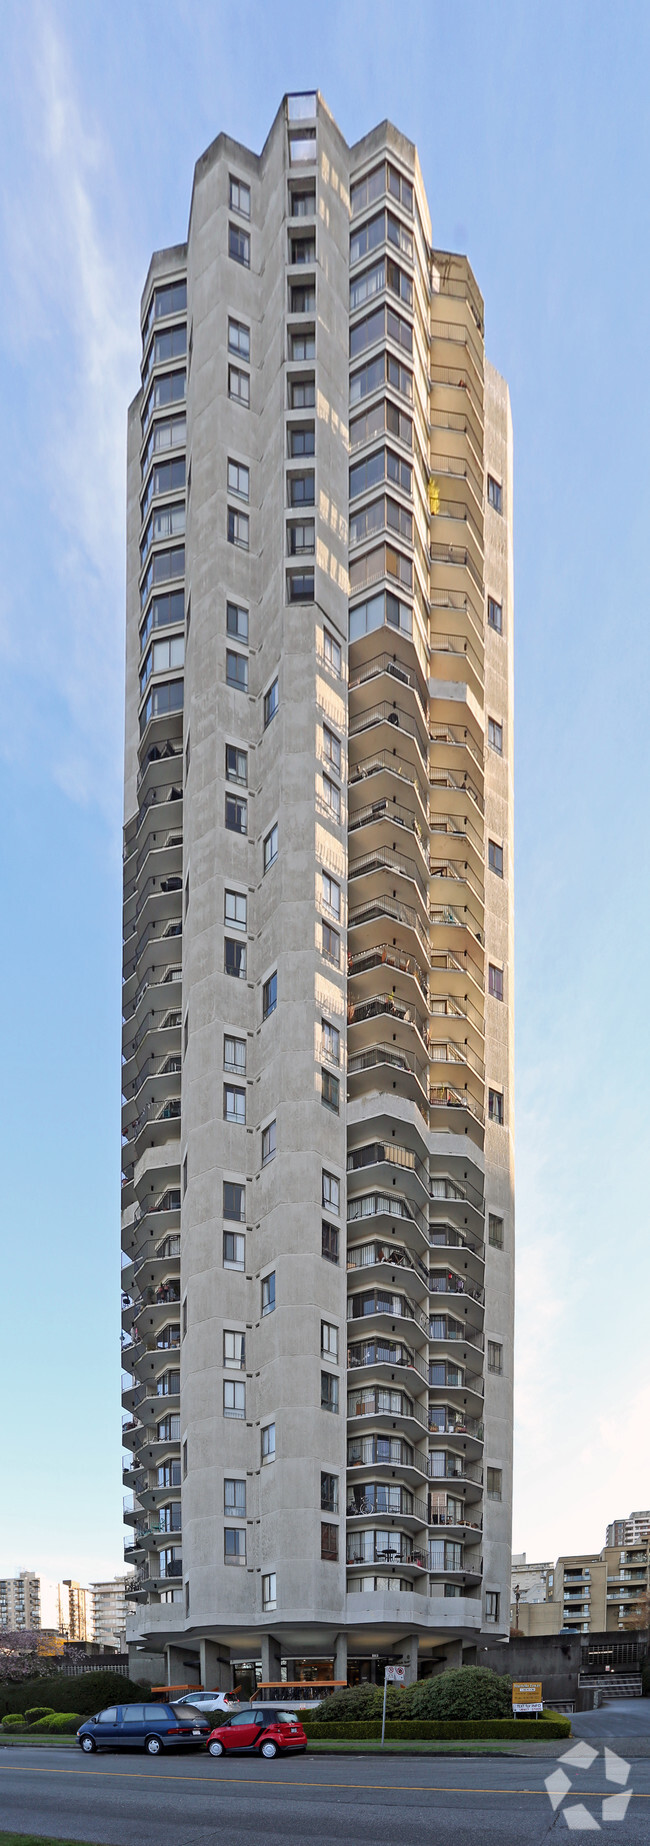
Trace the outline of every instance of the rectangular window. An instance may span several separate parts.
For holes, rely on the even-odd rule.
[[[269,1017],[275,1010],[277,1006],[277,971],[274,972],[263,985],[263,1019]]]
[[[276,1120],[273,1120],[262,1132],[262,1166],[266,1165],[275,1157],[276,1151]]]
[[[499,1249],[503,1249],[504,1243],[504,1223],[503,1218],[490,1212],[488,1215],[488,1241],[491,1246]]]
[[[264,697],[264,728],[266,729],[276,714],[278,709],[279,701],[279,683],[276,677]]]
[[[247,801],[241,797],[233,795],[226,794],[225,803],[225,823],[226,829],[243,835],[247,834]]]
[[[228,325],[228,349],[247,362],[250,362],[250,330],[248,326],[229,316]]]
[[[503,630],[502,605],[492,597],[488,595],[488,624],[497,632],[501,634]]]
[[[231,1182],[223,1182],[223,1215],[225,1219],[243,1223],[246,1217],[245,1202],[245,1185]]]
[[[328,726],[323,725],[323,749],[326,760],[332,764],[337,773],[341,774],[341,742]]]
[[[226,609],[226,631],[230,636],[247,645],[249,638],[249,619],[248,610],[231,602],[227,602]]]
[[[183,1441],[182,1450],[182,1456],[183,1478],[186,1478],[188,1473],[188,1444],[187,1439]]]
[[[322,1174],[322,1203],[324,1207],[338,1215],[340,1208],[340,1183],[337,1177],[323,1169]]]
[[[233,650],[227,649],[226,654],[226,680],[229,687],[242,692],[248,692],[248,661],[247,657],[238,653]]]
[[[341,891],[339,885],[328,873],[322,872],[322,901],[325,907],[330,910],[336,918],[340,920],[340,905]]]
[[[487,480],[488,498],[488,502],[491,507],[499,513],[502,513],[502,486],[493,476],[488,473]]]
[[[315,191],[294,191],[290,189],[289,194],[289,211],[291,217],[306,217],[315,215],[316,203]]]
[[[317,158],[316,145],[316,129],[303,127],[301,129],[289,133],[289,155],[291,164],[307,163],[314,164]]]
[[[293,265],[314,265],[316,257],[316,248],[315,237],[312,232],[308,237],[291,237],[289,241],[289,262]]]
[[[339,1480],[337,1475],[321,1471],[321,1510],[335,1513],[339,1512]]]
[[[488,743],[489,747],[499,754],[503,754],[503,729],[502,724],[490,717],[488,719]]]
[[[292,409],[310,409],[315,407],[315,381],[311,379],[305,380],[289,378],[289,404]]]
[[[224,1268],[243,1271],[245,1266],[245,1235],[229,1232],[224,1232],[223,1240],[224,1258]]]
[[[315,587],[314,570],[300,573],[288,573],[287,580],[287,590],[289,603],[302,602],[310,602],[314,600]]]
[[[289,292],[290,310],[291,314],[315,314],[316,306],[316,292],[314,284],[310,281],[307,285],[299,285],[291,284]],[[311,357],[315,356],[312,351]]]
[[[322,1019],[322,1051],[324,1056],[337,1065],[340,1063],[340,1031],[327,1020]]]
[[[247,953],[246,944],[235,941],[229,938],[224,938],[224,972],[229,976],[239,979],[246,979],[247,965]]]
[[[504,983],[503,970],[495,965],[489,963],[489,994],[498,1000],[503,1002],[504,994]]]
[[[274,1311],[276,1304],[276,1283],[275,1272],[273,1272],[266,1277],[262,1279],[261,1288],[261,1309],[262,1317]]]
[[[230,208],[239,212],[246,217],[250,219],[251,207],[251,194],[250,185],[230,175],[229,180],[229,200]]]
[[[245,1528],[232,1528],[226,1527],[224,1531],[224,1564],[246,1566],[246,1533]]]
[[[262,1601],[264,1610],[275,1610],[277,1604],[276,1573],[270,1573],[262,1576]]]
[[[228,1369],[245,1370],[245,1334],[229,1330],[224,1330],[223,1340],[224,1350],[223,1364]]]
[[[502,1469],[494,1467],[487,1467],[487,1498],[496,1501],[501,1501],[502,1497]]]
[[[341,677],[341,648],[339,644],[327,629],[323,630],[323,645],[325,662],[337,677]]]
[[[248,502],[250,497],[250,472],[248,466],[239,463],[229,458],[227,475],[229,492]]]
[[[290,476],[288,481],[289,499],[291,506],[313,506],[315,498],[315,478],[313,473]]]
[[[490,1088],[488,1092],[488,1110],[489,1120],[497,1125],[503,1125],[504,1119],[504,1101],[502,1092]]]
[[[340,1085],[338,1077],[326,1068],[323,1068],[321,1074],[321,1094],[322,1104],[338,1114],[340,1105]]]
[[[224,1481],[224,1512],[226,1516],[242,1518],[246,1517],[246,1482],[242,1480],[227,1478]]]
[[[340,967],[340,935],[328,924],[323,919],[321,923],[322,941],[322,954],[333,966]]]
[[[324,774],[322,779],[323,781],[323,795],[325,803],[336,821],[339,822],[341,817],[341,793],[339,787],[332,781],[330,777]]]
[[[339,1233],[338,1228],[322,1220],[322,1234],[321,1253],[323,1258],[337,1265],[339,1261]]]
[[[321,1355],[338,1364],[338,1328],[336,1324],[321,1320]]]
[[[226,780],[230,783],[236,783],[242,786],[247,786],[247,752],[235,746],[226,744],[225,749],[225,772]]]
[[[231,890],[226,889],[224,895],[224,920],[227,926],[244,931],[247,926],[247,899],[245,895]]]
[[[186,1152],[183,1160],[182,1177],[182,1182],[183,1196],[186,1195],[188,1182],[188,1157]]]
[[[501,1374],[503,1370],[503,1348],[501,1344],[492,1340],[488,1340],[488,1371],[497,1374]]]
[[[315,432],[314,425],[302,424],[294,428],[290,428],[288,433],[289,439],[289,454],[291,458],[315,455]]]
[[[229,1380],[223,1380],[223,1407],[224,1417],[245,1419],[245,1383]]]
[[[321,1523],[321,1559],[328,1561],[338,1561],[338,1526],[330,1523]]]
[[[295,362],[308,362],[315,359],[315,334],[311,332],[304,332],[292,332],[290,336],[290,359]]]
[[[225,1084],[223,1090],[223,1112],[224,1120],[241,1125],[245,1125],[246,1117],[246,1089],[231,1085]]]
[[[490,839],[488,843],[488,859],[489,869],[499,876],[503,878],[503,849],[502,845]]]
[[[229,365],[228,372],[228,393],[230,398],[239,402],[245,407],[250,407],[250,375],[234,365]]]
[[[292,522],[287,525],[287,552],[292,556],[304,554],[313,554],[315,546],[315,523],[313,519],[299,522]]]
[[[338,1414],[339,1406],[339,1380],[335,1375],[321,1371],[321,1408],[334,1414]]]
[[[275,824],[265,838],[263,844],[263,870],[265,874],[275,862],[278,855],[278,825]]]
[[[274,1422],[268,1425],[263,1427],[261,1431],[261,1460],[263,1465],[274,1461],[276,1456],[276,1430]]]
[[[230,258],[245,266],[250,268],[250,234],[237,224],[229,223],[229,242],[228,249]]]
[[[249,516],[228,506],[227,513],[227,539],[229,543],[241,549],[249,550]]]
[[[500,1592],[496,1591],[486,1591],[485,1600],[485,1613],[486,1621],[497,1623],[499,1620],[500,1598]]]

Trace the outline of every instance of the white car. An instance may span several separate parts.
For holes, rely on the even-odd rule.
[[[187,1693],[180,1699],[174,1700],[175,1708],[191,1706],[198,1711],[207,1715],[214,1713],[227,1713],[238,1708],[238,1701],[228,1694],[220,1691],[198,1691],[194,1694]]]

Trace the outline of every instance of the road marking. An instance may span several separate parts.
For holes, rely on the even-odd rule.
[[[401,1785],[379,1783],[359,1784],[347,1782],[292,1782],[276,1779],[269,1787],[288,1787],[299,1790],[303,1788],[383,1791],[388,1792],[409,1792],[482,1795],[498,1797],[505,1795],[546,1796],[546,1789],[518,1788],[513,1789],[466,1786],[421,1784],[412,1783]],[[136,1771],[126,1775],[126,1780],[143,1779],[154,1781],[164,1779],[183,1784],[190,1780],[205,1785],[208,1777],[157,1775],[150,1772]],[[30,1765],[17,1765],[23,1772],[50,1775],[83,1775],[87,1771],[40,1768]],[[249,1784],[256,1787],[265,1786],[256,1778],[219,1776],[219,1781],[238,1786]],[[96,1777],[118,1779],[124,1776],[125,1772],[92,1770]],[[603,1790],[581,1790],[587,1796],[602,1796]],[[650,1799],[650,1793],[634,1792],[632,1799]]]

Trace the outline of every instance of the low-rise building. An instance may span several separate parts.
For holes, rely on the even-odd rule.
[[[94,1640],[105,1647],[114,1647],[120,1652],[126,1652],[126,1587],[132,1579],[132,1572],[109,1580],[91,1584],[91,1593],[93,1604],[94,1630]]]
[[[650,1540],[644,1538],[635,1545],[604,1547],[600,1554],[573,1554],[559,1557],[555,1565],[525,1566],[525,1553],[513,1559],[511,1606],[511,1631],[527,1637],[555,1634],[591,1634],[643,1625],[640,1613],[650,1586]]]
[[[626,1519],[617,1519],[610,1523],[607,1528],[605,1544],[606,1548],[634,1545],[644,1538],[650,1537],[650,1510],[632,1512]]]

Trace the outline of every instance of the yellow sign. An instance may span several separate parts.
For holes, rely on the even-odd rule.
[[[520,1712],[529,1711],[539,1711],[543,1710],[542,1691],[542,1682],[518,1682],[514,1681],[512,1689],[512,1709]]]

